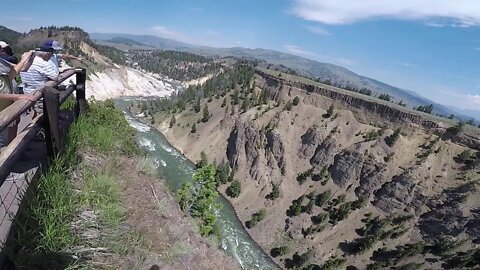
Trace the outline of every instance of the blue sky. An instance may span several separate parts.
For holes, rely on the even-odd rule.
[[[79,26],[90,32],[113,32],[156,35],[191,43],[219,47],[240,46],[244,47],[273,49],[343,66],[356,72],[402,88],[408,89],[442,104],[451,105],[461,108],[480,111],[480,21],[480,3],[476,0],[264,0],[244,0],[240,1],[226,0],[170,0],[166,1],[128,0],[16,0],[17,14],[0,17],[0,24],[21,31],[47,25],[66,25]]]

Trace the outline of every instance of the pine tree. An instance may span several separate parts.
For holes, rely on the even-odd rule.
[[[249,109],[249,99],[247,95],[243,100],[241,108],[244,113]]]
[[[200,98],[198,99],[197,100],[194,106],[194,110],[196,113],[200,112],[201,109]]]
[[[176,124],[176,120],[175,115],[172,115],[169,126],[171,128]]]
[[[203,115],[202,122],[206,122],[210,119],[210,115],[207,104],[206,103],[203,109]]]
[[[207,166],[208,164],[208,158],[205,152],[203,151],[201,151],[200,155],[200,159],[198,163],[196,164],[197,168],[201,168]]]

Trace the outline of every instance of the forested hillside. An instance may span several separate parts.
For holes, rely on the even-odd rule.
[[[213,61],[212,59],[198,55],[184,52],[174,51],[153,51],[149,50],[147,51],[133,51],[129,53],[132,62],[137,63],[142,68],[148,71],[164,75],[175,80],[184,81],[188,81],[206,76],[218,72],[222,66],[221,63]]]

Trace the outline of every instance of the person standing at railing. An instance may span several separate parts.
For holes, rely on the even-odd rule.
[[[50,45],[53,49],[54,47],[55,51],[49,61],[53,63],[57,68],[58,69],[60,69],[60,60],[76,60],[82,63],[83,59],[84,58],[77,57],[69,54],[61,53],[59,52],[63,51],[63,49],[58,41],[52,40],[47,40],[44,45]]]
[[[15,56],[14,55],[12,50],[10,46],[6,42],[2,41],[0,41],[0,58],[1,58],[11,63],[16,64],[18,63],[18,58]]]
[[[14,100],[26,99],[31,101],[35,101],[34,95],[14,94],[13,90],[12,81],[21,71],[25,71],[29,69],[33,62],[34,58],[34,52],[30,51],[23,54],[19,63],[15,65],[13,65],[7,61],[0,57],[0,112],[12,104]],[[0,132],[0,147],[3,147],[7,145],[16,137],[18,121],[14,121],[12,124]]]
[[[32,94],[42,86],[49,80],[56,80],[59,74],[58,68],[50,60],[53,55],[58,47],[50,41],[46,41],[35,53],[35,56],[32,64],[28,71],[19,73],[21,77],[23,85],[23,90],[25,94]],[[42,101],[40,101],[35,104],[34,111],[32,118],[34,118],[37,114],[42,113],[43,107]]]

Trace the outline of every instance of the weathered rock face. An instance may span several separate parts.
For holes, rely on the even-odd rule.
[[[237,168],[242,165],[241,162],[245,163],[246,168],[249,168],[250,175],[255,179],[257,178],[259,163],[259,155],[260,155],[258,147],[263,141],[261,133],[252,126],[241,122],[237,121],[234,126],[227,141],[227,157],[231,167],[233,168]]]
[[[456,237],[457,236],[464,231],[465,226],[468,222],[468,219],[464,217],[462,212],[457,208],[446,207],[442,207],[442,208],[430,211],[422,215],[419,224],[420,229],[423,234],[431,237],[435,237],[447,235]]]
[[[372,192],[379,188],[384,181],[384,176],[386,169],[386,165],[382,163],[377,162],[371,158],[368,158],[364,163],[361,171],[360,178],[360,184],[355,190],[356,196],[363,198],[368,198]]]
[[[305,159],[311,158],[314,154],[317,147],[319,143],[321,143],[323,139],[323,137],[320,133],[317,127],[310,127],[301,137],[302,146],[301,147],[299,153],[299,157],[302,158],[307,158]]]
[[[332,164],[334,160],[335,155],[337,152],[337,142],[334,138],[329,136],[316,147],[314,154],[310,160],[310,162],[312,166],[320,168],[320,169],[324,166]]]
[[[473,218],[469,220],[466,226],[467,230],[468,233],[478,239],[480,239],[480,208],[473,210]]]
[[[476,209],[472,210],[472,218],[467,217],[463,211],[459,208],[459,203],[468,197],[470,192],[475,191],[475,185],[471,183],[467,183],[456,188],[446,190],[438,199],[430,201],[428,205],[431,210],[420,217],[419,223],[422,234],[430,237],[437,238],[440,236],[457,236],[465,231],[476,238],[480,237],[480,209]]]
[[[429,128],[436,128],[440,125],[432,121],[426,119],[420,115],[416,114],[394,107],[379,102],[357,97],[353,95],[339,91],[331,90],[334,89],[300,82],[288,82],[257,70],[256,73],[265,79],[265,80],[272,91],[279,91],[275,88],[281,85],[286,85],[302,89],[310,93],[315,93],[332,99],[345,105],[358,108],[365,109],[368,111],[381,115],[391,121],[398,122],[414,123]],[[275,84],[274,81],[278,81]]]
[[[352,184],[359,176],[361,172],[363,161],[363,154],[353,150],[347,150],[342,153],[335,156],[333,164],[329,168],[332,179],[335,184],[342,187]]]
[[[407,213],[418,212],[422,206],[426,203],[427,199],[422,193],[422,188],[416,185],[412,177],[407,172],[393,177],[391,182],[384,183],[381,188],[374,193],[376,198],[376,200],[372,203],[377,207],[388,213],[392,213],[396,210],[402,210]]]
[[[266,136],[267,142],[265,150],[266,150],[266,155],[269,166],[273,168],[274,164],[280,169],[282,175],[284,175],[286,167],[285,155],[285,151],[283,143],[278,132],[272,130],[272,131],[268,132]]]

